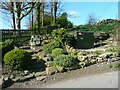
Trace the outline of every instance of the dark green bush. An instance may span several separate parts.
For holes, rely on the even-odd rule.
[[[55,57],[64,53],[64,50],[61,48],[55,48],[52,52],[52,56]]]
[[[73,57],[69,55],[65,55],[64,54],[60,55],[54,58],[53,65],[58,66],[65,67],[63,68],[74,66],[76,63],[77,65],[77,60]]]
[[[43,47],[44,48],[44,52],[47,54],[52,53],[52,51],[53,49],[62,47],[62,42],[57,38],[55,38],[52,42],[48,44]]]
[[[9,39],[5,41],[0,43],[1,47],[0,46],[0,51],[2,48],[2,55],[4,58],[4,56],[7,52],[12,50],[13,48],[14,50],[14,40],[10,39]]]
[[[30,65],[31,60],[31,56],[25,51],[20,49],[15,49],[5,54],[4,59],[5,64],[11,67],[11,69],[15,69],[19,70],[24,69],[28,69],[28,68]]]

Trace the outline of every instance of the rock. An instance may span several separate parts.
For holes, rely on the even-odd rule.
[[[98,61],[95,59],[93,59],[89,61],[93,64],[94,64]]]
[[[45,55],[43,52],[38,52],[36,55],[37,59],[41,60],[42,59],[46,56]]]
[[[78,65],[75,65],[75,66],[64,68],[67,70],[73,70],[78,69]]]
[[[16,46],[14,46],[14,49],[20,49]]]
[[[14,79],[15,77],[16,76],[12,75],[11,74],[10,79]]]
[[[48,61],[44,64],[48,67],[52,66],[52,61]]]
[[[34,78],[34,74],[28,74],[30,75],[19,77],[15,77],[17,78],[13,79],[13,81],[18,82],[23,82],[28,80]]]
[[[32,52],[35,52],[36,53],[40,51],[40,47],[35,46],[31,46]]]
[[[97,61],[99,62],[103,62],[104,61],[102,57],[97,57]]]
[[[88,59],[88,56],[78,56],[78,60],[83,62],[84,61]]]
[[[6,86],[5,81],[2,81],[2,88],[5,88]]]
[[[4,77],[3,80],[6,81],[10,78],[8,77]]]
[[[23,46],[21,47],[19,48],[21,49],[30,49],[30,46]]]
[[[41,44],[41,36],[37,35],[33,35],[35,36],[31,36],[30,43],[31,46],[36,46]]]
[[[49,75],[56,73],[57,73],[57,68],[53,67],[46,67],[46,74]]]
[[[37,49],[33,46],[29,47],[34,51]]]
[[[31,50],[24,50],[29,53],[33,53],[33,50],[29,49]]]
[[[25,82],[27,79],[28,78],[22,77],[21,76],[17,82]]]
[[[37,72],[35,73],[35,77],[39,76],[43,76],[47,74],[46,73],[45,71],[41,72]]]
[[[35,78],[40,81],[41,81],[45,79],[47,77],[45,76],[40,76]]]
[[[52,54],[47,54],[46,57],[52,57]]]
[[[36,46],[36,42],[32,41],[34,42],[31,41],[30,43],[31,47],[34,46]]]
[[[48,44],[50,41],[51,40],[43,40],[41,44],[42,45]]]
[[[79,66],[83,68],[85,66],[85,62],[81,62],[80,61]]]
[[[34,78],[34,74],[30,74],[26,76],[23,76],[27,79],[29,79]]]
[[[112,58],[115,58],[119,56],[118,52],[114,52],[116,53],[113,53]]]
[[[64,68],[60,66],[56,66],[56,67],[59,72],[63,72],[64,70]]]
[[[12,85],[12,84],[15,82],[11,80],[13,79],[7,78],[5,79],[3,79],[2,84],[2,88],[5,88]]]
[[[51,57],[44,57],[43,60],[46,61],[46,62],[51,60],[53,58]]]
[[[98,56],[98,57],[103,58],[108,58],[112,56],[113,55],[110,51],[110,53],[105,53]]]
[[[27,75],[29,74],[29,71],[28,70],[24,70],[24,74]]]
[[[16,82],[20,80],[20,77],[17,77],[11,80],[15,81],[13,82]]]
[[[46,77],[44,80],[43,78],[43,83],[47,82],[46,81]]]

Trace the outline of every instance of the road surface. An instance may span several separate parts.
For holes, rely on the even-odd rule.
[[[41,88],[118,88],[118,72],[117,71],[115,72],[111,72],[97,75],[85,77],[76,79],[71,79],[66,81],[56,82],[58,83],[42,86],[43,87],[36,86],[34,87]]]

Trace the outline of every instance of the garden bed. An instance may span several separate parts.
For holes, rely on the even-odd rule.
[[[44,40],[38,44],[41,46],[35,45],[37,39],[33,40],[29,43],[34,43],[32,44],[27,46],[23,46],[18,48],[13,49],[13,50],[6,53],[4,57],[3,71],[2,73],[3,83],[2,81],[3,88],[10,87],[14,86],[17,87],[17,83],[20,87],[22,87],[20,83],[25,84],[26,87],[30,87],[31,83],[34,87],[34,84],[38,85],[38,82],[41,86],[41,84],[46,83],[55,83],[56,81],[60,81],[66,79],[74,78],[91,75],[107,72],[111,71],[110,69],[110,64],[115,62],[119,62],[119,58],[120,56],[118,52],[117,46],[117,42],[114,41],[112,37],[107,40],[97,43],[94,48],[88,49],[77,49],[70,46],[68,44],[69,39],[66,34],[65,29],[60,29],[58,30],[53,30],[52,34],[53,38],[49,40],[48,38],[44,38]],[[112,65],[111,67],[119,67],[119,65]],[[46,42],[47,39],[47,43],[40,44],[44,41]]]
[[[69,79],[69,80],[72,79],[76,79],[80,77],[86,77],[92,75],[100,74],[108,72],[117,71],[119,70],[117,69],[111,69],[109,66],[113,63],[120,63],[120,62],[116,61],[118,62],[107,63],[109,62],[101,63],[89,66],[85,68],[74,70],[67,72],[62,73],[58,73],[53,75],[48,76],[45,80],[41,81],[35,79],[37,78],[33,79],[30,79],[32,80],[21,83],[15,83],[11,86],[9,87],[12,88],[36,88],[45,87],[47,85],[53,84],[61,81],[65,81]]]

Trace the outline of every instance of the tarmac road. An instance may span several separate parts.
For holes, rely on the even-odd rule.
[[[46,86],[38,87],[40,86],[36,86],[34,87],[41,88],[118,88],[118,72],[116,71],[114,72],[112,72],[100,74],[86,77],[82,78],[74,79],[72,79],[65,81],[58,82],[54,84],[51,84]]]

